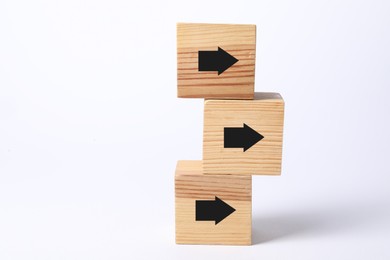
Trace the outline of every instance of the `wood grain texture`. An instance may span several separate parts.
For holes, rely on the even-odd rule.
[[[254,91],[255,65],[256,39],[256,25],[211,24],[177,23],[177,71],[178,97],[187,98],[208,98],[231,99],[253,99]],[[219,46],[239,60],[239,61],[220,75],[216,72],[198,71],[198,51],[210,51],[217,50]]]
[[[176,243],[181,244],[212,244],[235,245],[251,245],[251,231],[252,185],[251,176],[238,176],[228,175],[224,176],[220,175],[216,176],[202,174],[202,161],[179,161],[177,165],[175,177],[175,199],[176,221]],[[213,200],[217,196],[231,206],[237,210],[216,225],[213,221],[195,221],[195,200]]]
[[[255,100],[206,100],[204,107],[204,128],[203,151],[203,173],[216,175],[220,174],[249,175],[281,175],[281,168],[284,118],[284,102],[279,93],[255,93]],[[224,148],[224,127],[243,127],[244,123],[263,135],[263,139],[244,152],[242,148]]]

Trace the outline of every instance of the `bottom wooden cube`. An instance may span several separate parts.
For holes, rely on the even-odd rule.
[[[178,161],[176,169],[175,180],[175,199],[176,221],[176,243],[181,244],[212,244],[235,245],[251,245],[251,207],[252,191],[251,176],[239,175],[202,175],[202,161]]]

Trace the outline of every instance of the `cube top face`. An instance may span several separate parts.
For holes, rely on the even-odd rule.
[[[251,176],[207,176],[202,174],[202,161],[179,161],[176,169],[175,182],[176,234],[176,243],[181,244],[213,244],[236,245],[251,245],[251,193],[252,187]],[[225,215],[214,218],[214,214],[225,214]],[[227,208],[228,212],[224,212]]]
[[[255,65],[256,39],[256,25],[216,24],[177,23],[177,71],[178,97],[185,98],[207,98],[230,99],[253,99],[254,91]]]
[[[274,93],[255,93],[255,100],[206,100],[204,110],[203,168],[203,173],[216,175],[220,174],[249,175],[281,175],[281,169],[284,116],[284,102],[280,94]]]

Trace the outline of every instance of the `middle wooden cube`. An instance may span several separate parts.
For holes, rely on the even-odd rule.
[[[280,175],[281,169],[284,113],[284,102],[279,93],[255,93],[255,100],[206,100],[204,107],[203,162],[203,174],[262,175]]]

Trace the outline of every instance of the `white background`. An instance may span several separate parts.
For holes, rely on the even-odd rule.
[[[390,221],[390,125],[389,120],[390,70],[390,2],[386,0],[322,1],[122,1],[30,1],[0,0],[0,259],[322,259],[390,259]],[[253,176],[253,247],[214,246],[179,246],[174,243],[174,170],[178,159],[201,159],[202,147],[203,101],[199,99],[176,99],[176,25],[179,22],[257,23],[256,91],[281,92],[286,102],[282,177]]]

